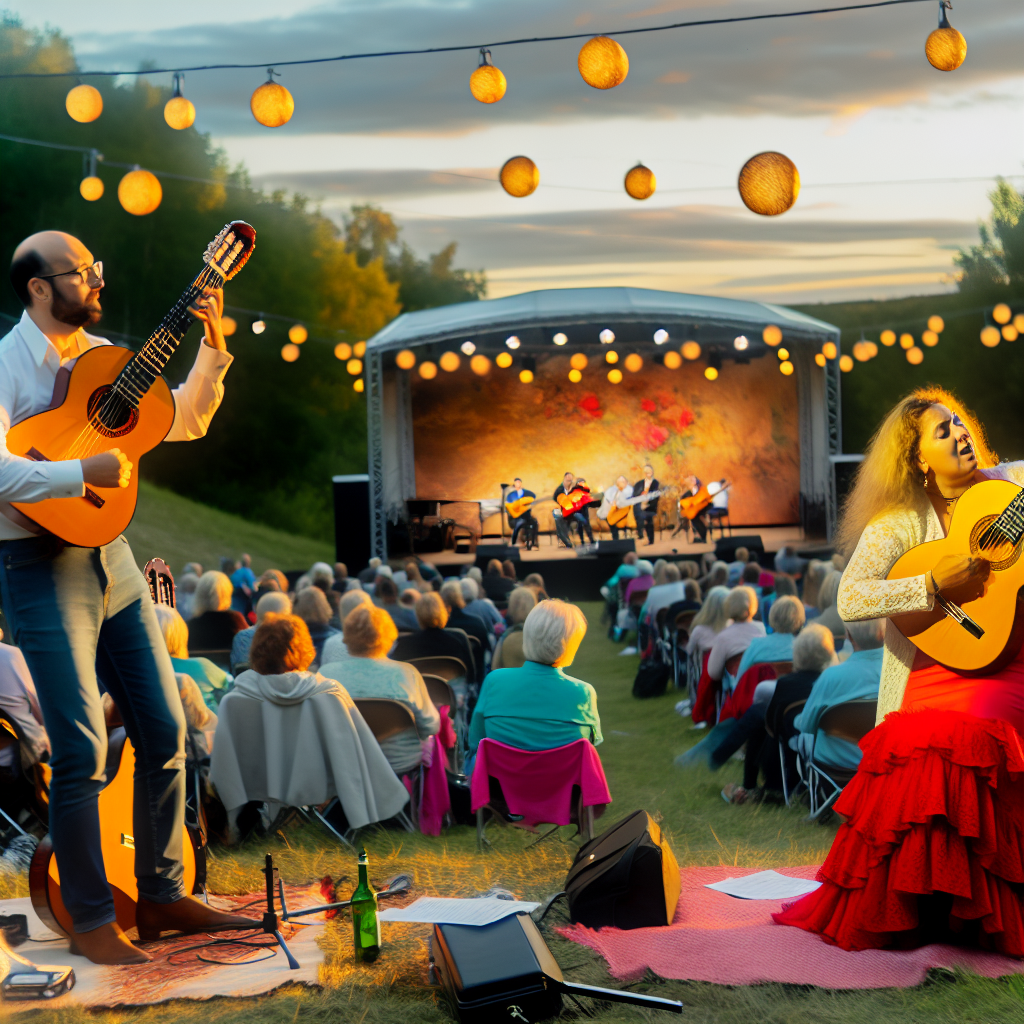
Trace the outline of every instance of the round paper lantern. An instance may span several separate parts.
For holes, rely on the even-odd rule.
[[[835,343],[831,341],[823,343],[822,352],[826,359],[829,360],[835,359],[838,353],[838,349]]]
[[[507,352],[500,352],[495,358],[495,362],[497,366],[503,369],[511,367],[513,362],[513,358],[511,354]]]
[[[421,377],[426,380],[432,380],[437,376],[438,368],[436,364],[431,361],[425,361],[420,363],[418,372]]]
[[[790,355],[789,350],[783,347],[777,350],[777,355],[781,362],[790,359]]]
[[[172,129],[183,130],[192,126],[196,115],[195,106],[185,97],[180,95],[171,98],[164,106],[164,120]]]
[[[796,202],[800,189],[800,179],[798,170],[791,160],[781,153],[769,151],[758,154],[746,162],[739,174],[738,186],[742,201],[752,212],[764,216],[777,216],[789,210]]]
[[[927,324],[928,329],[936,333],[941,333],[944,329],[944,321],[942,317],[937,315],[933,315],[929,317]]]
[[[1019,313],[1014,318],[1013,323],[1019,333],[1024,333],[1024,313]]]
[[[523,156],[518,156],[508,159],[500,170],[499,179],[502,187],[509,195],[519,198],[532,194],[538,186],[540,178],[537,166],[530,158]]]
[[[563,346],[567,344],[568,340],[567,336],[563,333],[559,332],[554,335],[552,339],[553,343],[558,346]]]
[[[900,345],[904,350],[908,350],[915,345],[915,341],[914,336],[908,333],[904,333],[900,335],[899,340]]]
[[[780,344],[782,340],[782,331],[777,325],[767,325],[762,332],[762,338],[767,345],[774,347]]]
[[[233,336],[236,332],[237,328],[237,321],[232,317],[227,315],[221,316],[221,325],[222,333],[227,337]]]
[[[922,339],[923,344],[929,347],[933,347],[937,345],[939,341],[939,335],[934,331],[929,329],[924,331],[922,334]]]
[[[928,62],[938,70],[949,72],[958,69],[965,59],[967,50],[966,41],[961,33],[950,25],[946,15],[946,3],[941,3],[938,28],[930,33],[926,40],[925,51]]]
[[[840,370],[844,372],[849,372],[853,369],[854,363],[853,359],[848,355],[843,354],[840,358],[839,362]]]
[[[678,352],[670,351],[665,353],[663,362],[665,367],[670,370],[677,370],[682,364],[682,358]]]
[[[256,89],[252,95],[250,105],[253,116],[262,125],[273,128],[282,126],[290,120],[294,112],[294,99],[286,87],[273,81],[273,71],[268,68],[268,80]]]
[[[471,74],[470,85],[471,93],[476,100],[482,103],[496,103],[502,99],[506,91],[506,79],[502,72],[492,64],[490,51],[486,49],[481,49],[480,66]]]
[[[349,374],[353,376],[357,376],[363,372],[363,362],[357,358],[352,358],[347,361],[346,365],[346,369]]]
[[[852,352],[854,359],[860,362],[866,362],[870,357],[869,351],[866,349],[863,341],[858,341],[853,346]]]
[[[653,337],[654,342],[658,345],[662,345],[669,340],[669,334],[665,329],[660,329],[655,331]]]
[[[447,372],[453,372],[459,368],[461,361],[459,357],[455,352],[447,351],[440,356],[439,363],[440,367]]]
[[[738,351],[746,351],[749,346],[749,341],[745,335],[739,335],[733,340],[734,348]]]
[[[994,348],[1000,343],[1001,337],[1000,330],[996,327],[988,324],[980,333],[980,339],[983,345],[987,347]]]
[[[281,350],[281,355],[284,361],[291,363],[296,361],[300,355],[300,350],[298,346],[292,343],[286,343]]]
[[[588,364],[588,359],[586,355],[582,353],[574,353],[570,360],[571,367],[578,370],[586,369]]]
[[[416,364],[416,355],[412,350],[406,349],[400,351],[396,356],[396,364],[400,369],[409,370]]]
[[[486,355],[478,354],[472,357],[470,365],[472,372],[479,376],[484,376],[490,371],[490,361]]]
[[[864,344],[867,346],[870,358],[873,358],[877,356],[879,351],[878,347],[876,343],[872,341],[866,341]]]
[[[780,363],[779,369],[782,374],[788,376],[793,374],[794,370],[794,365],[790,360],[785,360]]]
[[[1001,332],[1004,340],[1011,342],[1017,340],[1019,333],[1016,327],[1012,324],[1008,324],[1003,327]]]
[[[823,353],[820,352],[815,354],[814,358],[817,365],[823,368],[827,365],[827,361]]]
[[[118,186],[118,199],[124,209],[133,215],[142,216],[149,214],[158,208],[162,199],[162,190],[159,180],[151,172],[137,168],[128,172],[121,180]]]
[[[99,118],[103,109],[103,103],[102,96],[96,88],[90,85],[82,84],[72,88],[67,94],[65,103],[67,112],[73,120],[82,123],[89,123]]]
[[[654,194],[656,187],[656,177],[653,172],[642,164],[638,164],[626,174],[624,182],[625,190],[629,196],[637,200],[645,200]]]
[[[251,328],[253,334],[260,335],[266,331],[266,322],[260,318],[252,322]]]
[[[1000,325],[1008,323],[1011,320],[1012,314],[1010,307],[1004,303],[1000,303],[994,307],[992,314],[993,319]]]
[[[923,361],[924,357],[923,349],[920,348],[915,345],[906,351],[906,358],[908,362],[913,365],[918,365]]]
[[[365,354],[367,345],[365,341],[357,341],[353,348],[353,354],[361,359]]]
[[[615,336],[614,332],[606,328],[599,333],[599,339],[602,344],[612,344],[615,340]]]
[[[704,375],[707,380],[712,381],[717,380],[719,373],[718,369],[713,366],[707,366],[704,371]]]
[[[616,87],[627,78],[629,67],[628,56],[620,44],[611,38],[604,36],[597,36],[588,41],[581,49],[578,58],[578,67],[581,75],[586,83],[595,88],[605,90]]]
[[[475,344],[471,341],[466,341],[460,346],[460,350],[467,356],[472,356],[476,350]]]
[[[520,371],[519,376],[520,381],[525,384],[531,383],[534,379],[534,373],[528,369],[524,369]]]
[[[613,384],[617,384],[621,382],[623,378],[622,370],[615,368],[608,372],[607,379]]]
[[[892,347],[896,341],[896,334],[891,330],[883,330],[880,335],[880,342],[887,347]]]
[[[640,371],[643,365],[643,359],[638,353],[631,353],[624,359],[624,365],[627,370],[634,373]]]
[[[79,188],[81,196],[89,202],[100,200],[104,192],[104,185],[102,179],[94,175],[83,178]]]
[[[353,390],[358,393],[363,393],[365,389],[365,383],[363,379],[359,377],[353,384]]]
[[[292,343],[300,345],[304,343],[308,337],[308,331],[303,324],[296,324],[289,328],[288,337]]]
[[[618,362],[619,358],[619,354],[614,350],[607,351],[605,356],[606,362],[610,364],[614,364]]]
[[[505,344],[509,349],[516,350],[521,346],[521,341],[517,336],[513,335],[505,339]]]
[[[689,340],[684,343],[681,349],[681,353],[684,358],[691,361],[698,359],[701,354],[701,346],[695,341]]]
[[[348,343],[340,342],[334,348],[334,356],[341,361],[347,361],[352,355],[352,348]]]
[[[579,383],[582,379],[582,374],[580,370],[574,368],[569,371],[568,378],[572,383]]]

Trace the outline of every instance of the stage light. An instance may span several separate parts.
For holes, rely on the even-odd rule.
[[[121,179],[118,186],[118,199],[124,209],[135,216],[144,216],[156,210],[162,201],[162,189],[159,181],[154,174],[137,166]]]
[[[827,341],[822,346],[822,352],[827,360],[832,360],[836,358],[838,354],[838,349],[836,343],[831,341]]]
[[[552,339],[553,343],[558,346],[563,346],[567,344],[568,340],[567,336],[563,333],[560,332],[555,334]]]
[[[789,210],[797,200],[800,189],[800,179],[798,170],[791,160],[783,154],[769,151],[758,154],[746,162],[739,174],[738,187],[742,201],[752,212],[764,216],[777,216]]]
[[[592,87],[604,90],[616,87],[624,81],[628,75],[629,63],[627,54],[618,42],[606,36],[598,36],[591,39],[582,47],[578,56],[578,65],[579,71],[585,82]]]
[[[762,337],[765,343],[772,347],[779,345],[782,340],[782,331],[777,325],[767,325],[762,332]]]
[[[1003,326],[1001,331],[1003,339],[1010,343],[1018,339],[1019,333],[1014,324],[1008,324]]]
[[[520,381],[525,384],[531,383],[534,379],[534,373],[528,369],[524,369],[520,371],[519,376]]]
[[[883,345],[887,347],[892,347],[896,341],[896,334],[891,330],[883,330],[880,335],[880,340]]]
[[[704,373],[705,378],[710,381],[716,381],[719,375],[719,372],[717,368],[709,365],[705,368]]]
[[[914,346],[915,342],[913,335],[906,333],[902,333],[899,338],[900,347],[907,351]]]
[[[80,123],[88,123],[96,120],[101,115],[103,108],[102,96],[95,87],[84,83],[74,87],[67,93],[65,103],[67,112],[72,119]]]
[[[441,356],[439,360],[440,367],[447,372],[454,372],[459,368],[461,361],[458,355],[454,352],[450,351],[446,351]]]
[[[783,347],[777,350],[777,355],[780,361],[784,361],[789,359],[790,355],[789,350]]]
[[[701,354],[701,347],[696,341],[688,340],[682,345],[681,353],[684,358],[691,361],[698,359]]]
[[[784,375],[788,376],[793,374],[794,370],[794,366],[792,362],[788,360],[783,360],[779,366],[780,372]]]
[[[500,352],[495,358],[495,362],[497,366],[503,369],[509,368],[513,362],[513,358],[509,352]]]
[[[365,383],[362,378],[358,378],[353,384],[353,390],[358,393],[363,393],[365,389]]]
[[[236,332],[237,328],[237,322],[232,316],[224,315],[221,319],[221,325],[222,333],[227,337],[233,336]]]
[[[665,343],[669,340],[669,334],[665,329],[660,329],[654,332],[653,339],[657,345],[661,345]]]
[[[436,364],[428,360],[419,364],[418,372],[422,379],[427,380],[432,380],[437,376],[438,368]]]
[[[273,81],[275,73],[272,68],[268,68],[268,80],[257,88],[252,95],[250,105],[253,116],[262,125],[273,128],[282,126],[290,120],[294,112],[294,100],[289,91],[282,85]]]
[[[281,356],[285,361],[290,363],[294,362],[299,358],[300,350],[298,346],[292,343],[286,343],[281,350]]]
[[[100,200],[104,192],[104,185],[102,179],[95,175],[90,175],[81,180],[79,188],[81,196],[89,202]]]
[[[734,347],[737,351],[746,351],[749,346],[749,341],[745,336],[741,335],[735,338],[733,343]]]
[[[1019,333],[1024,333],[1024,313],[1020,313],[1014,317],[1013,324],[1015,326]]]
[[[608,364],[614,364],[618,362],[619,358],[619,354],[614,350],[610,350],[606,352],[605,359]]]
[[[164,120],[172,129],[183,130],[191,127],[194,122],[196,114],[194,105],[181,94],[181,81],[185,76],[181,73],[175,73],[173,77],[173,94],[164,107]]]
[[[366,341],[361,340],[355,343],[353,350],[354,355],[360,358],[362,358],[365,354],[367,346]]]
[[[570,363],[571,367],[577,370],[582,370],[587,368],[588,364],[588,359],[586,355],[582,353],[575,353],[571,356]]]
[[[814,355],[815,362],[818,366],[823,368],[827,365],[827,361],[823,353],[819,352]]]
[[[630,372],[639,372],[643,366],[643,359],[638,353],[631,353],[624,359],[624,367]]]
[[[999,328],[988,324],[980,333],[980,340],[985,347],[993,348],[999,345],[1001,338],[1001,334]]]
[[[361,360],[357,358],[350,358],[346,364],[346,369],[349,374],[353,376],[357,376],[361,374],[363,370],[363,364]]]
[[[288,335],[289,340],[293,343],[299,345],[303,344],[308,338],[308,331],[303,324],[295,324],[289,328]]]
[[[667,351],[664,355],[663,365],[670,370],[677,370],[682,364],[682,358],[679,353],[673,351]]]
[[[962,34],[950,25],[945,11],[952,6],[949,0],[941,0],[939,7],[939,27],[931,32],[926,40],[925,51],[928,62],[938,70],[949,72],[955,70],[961,66],[966,56],[967,44]]]
[[[906,358],[908,362],[913,365],[918,365],[924,360],[924,354],[923,350],[915,345],[906,351]]]
[[[623,378],[622,371],[616,368],[612,368],[607,375],[607,379],[613,384],[617,384],[621,382]]]
[[[479,67],[471,74],[470,85],[471,94],[477,101],[488,104],[500,101],[505,94],[507,85],[505,77],[501,71],[493,65],[490,50],[481,47]]]
[[[407,349],[399,351],[395,357],[396,365],[403,370],[410,370],[416,363],[416,355],[412,350]]]
[[[992,317],[999,325],[1005,324],[1010,322],[1012,315],[1010,307],[1004,303],[1000,303],[993,308]]]
[[[523,156],[516,156],[505,162],[500,171],[499,178],[502,188],[511,196],[521,198],[532,194],[538,186],[540,178],[537,166],[530,158]]]
[[[921,339],[924,345],[929,347],[933,347],[937,345],[939,341],[939,335],[934,331],[929,329],[924,331]]]
[[[261,319],[257,319],[251,323],[251,329],[253,334],[260,335],[265,332],[267,326],[265,321]]]
[[[853,369],[854,363],[853,359],[848,355],[843,354],[840,358],[839,363],[840,370],[843,372],[849,372]]]
[[[611,330],[606,328],[599,333],[599,339],[601,343],[606,345],[611,344],[615,341],[615,335]]]
[[[568,378],[572,383],[579,383],[582,379],[582,372],[578,369],[574,368],[569,371]]]
[[[928,329],[936,333],[941,333],[944,329],[945,324],[943,318],[937,315],[932,315],[927,322]]]
[[[491,364],[488,357],[481,354],[477,354],[472,357],[470,364],[471,369],[473,373],[479,376],[483,376],[489,373]]]
[[[464,341],[460,347],[461,351],[468,356],[472,356],[476,350],[475,344],[471,341]]]
[[[519,348],[521,344],[520,340],[516,335],[511,335],[505,341],[505,345],[510,349],[515,350]]]
[[[344,342],[339,342],[334,348],[334,354],[337,359],[341,361],[347,361],[353,354],[351,345]]]
[[[641,163],[632,168],[626,175],[624,181],[624,187],[627,194],[637,200],[645,200],[654,194],[656,187],[656,177],[652,171]]]

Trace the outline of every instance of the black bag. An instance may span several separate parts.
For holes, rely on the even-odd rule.
[[[671,666],[667,665],[655,660],[649,660],[641,663],[634,681],[632,692],[634,697],[645,698],[659,696],[664,694],[671,675]]]
[[[658,825],[644,810],[638,810],[580,848],[567,876],[565,886],[571,919],[593,929],[609,925],[624,929],[667,925],[672,922],[681,892],[681,879],[677,862]]]

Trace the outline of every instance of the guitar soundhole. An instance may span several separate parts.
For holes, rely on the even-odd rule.
[[[111,386],[107,385],[95,390],[90,397],[87,408],[87,413],[90,421],[99,433],[107,437],[119,437],[129,433],[135,428],[139,419],[139,410],[122,399],[107,400],[112,391]]]
[[[970,547],[972,554],[980,554],[990,560],[992,571],[1002,571],[1013,565],[1020,557],[1023,542],[1013,545],[1006,541],[982,551],[979,544],[979,539],[982,534],[999,516],[993,515],[983,517],[977,522],[971,532],[970,539]]]

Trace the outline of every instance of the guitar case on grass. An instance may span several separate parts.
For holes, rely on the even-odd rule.
[[[667,665],[655,660],[641,662],[633,684],[632,693],[635,698],[646,698],[660,696],[664,694],[671,675],[671,666]]]

